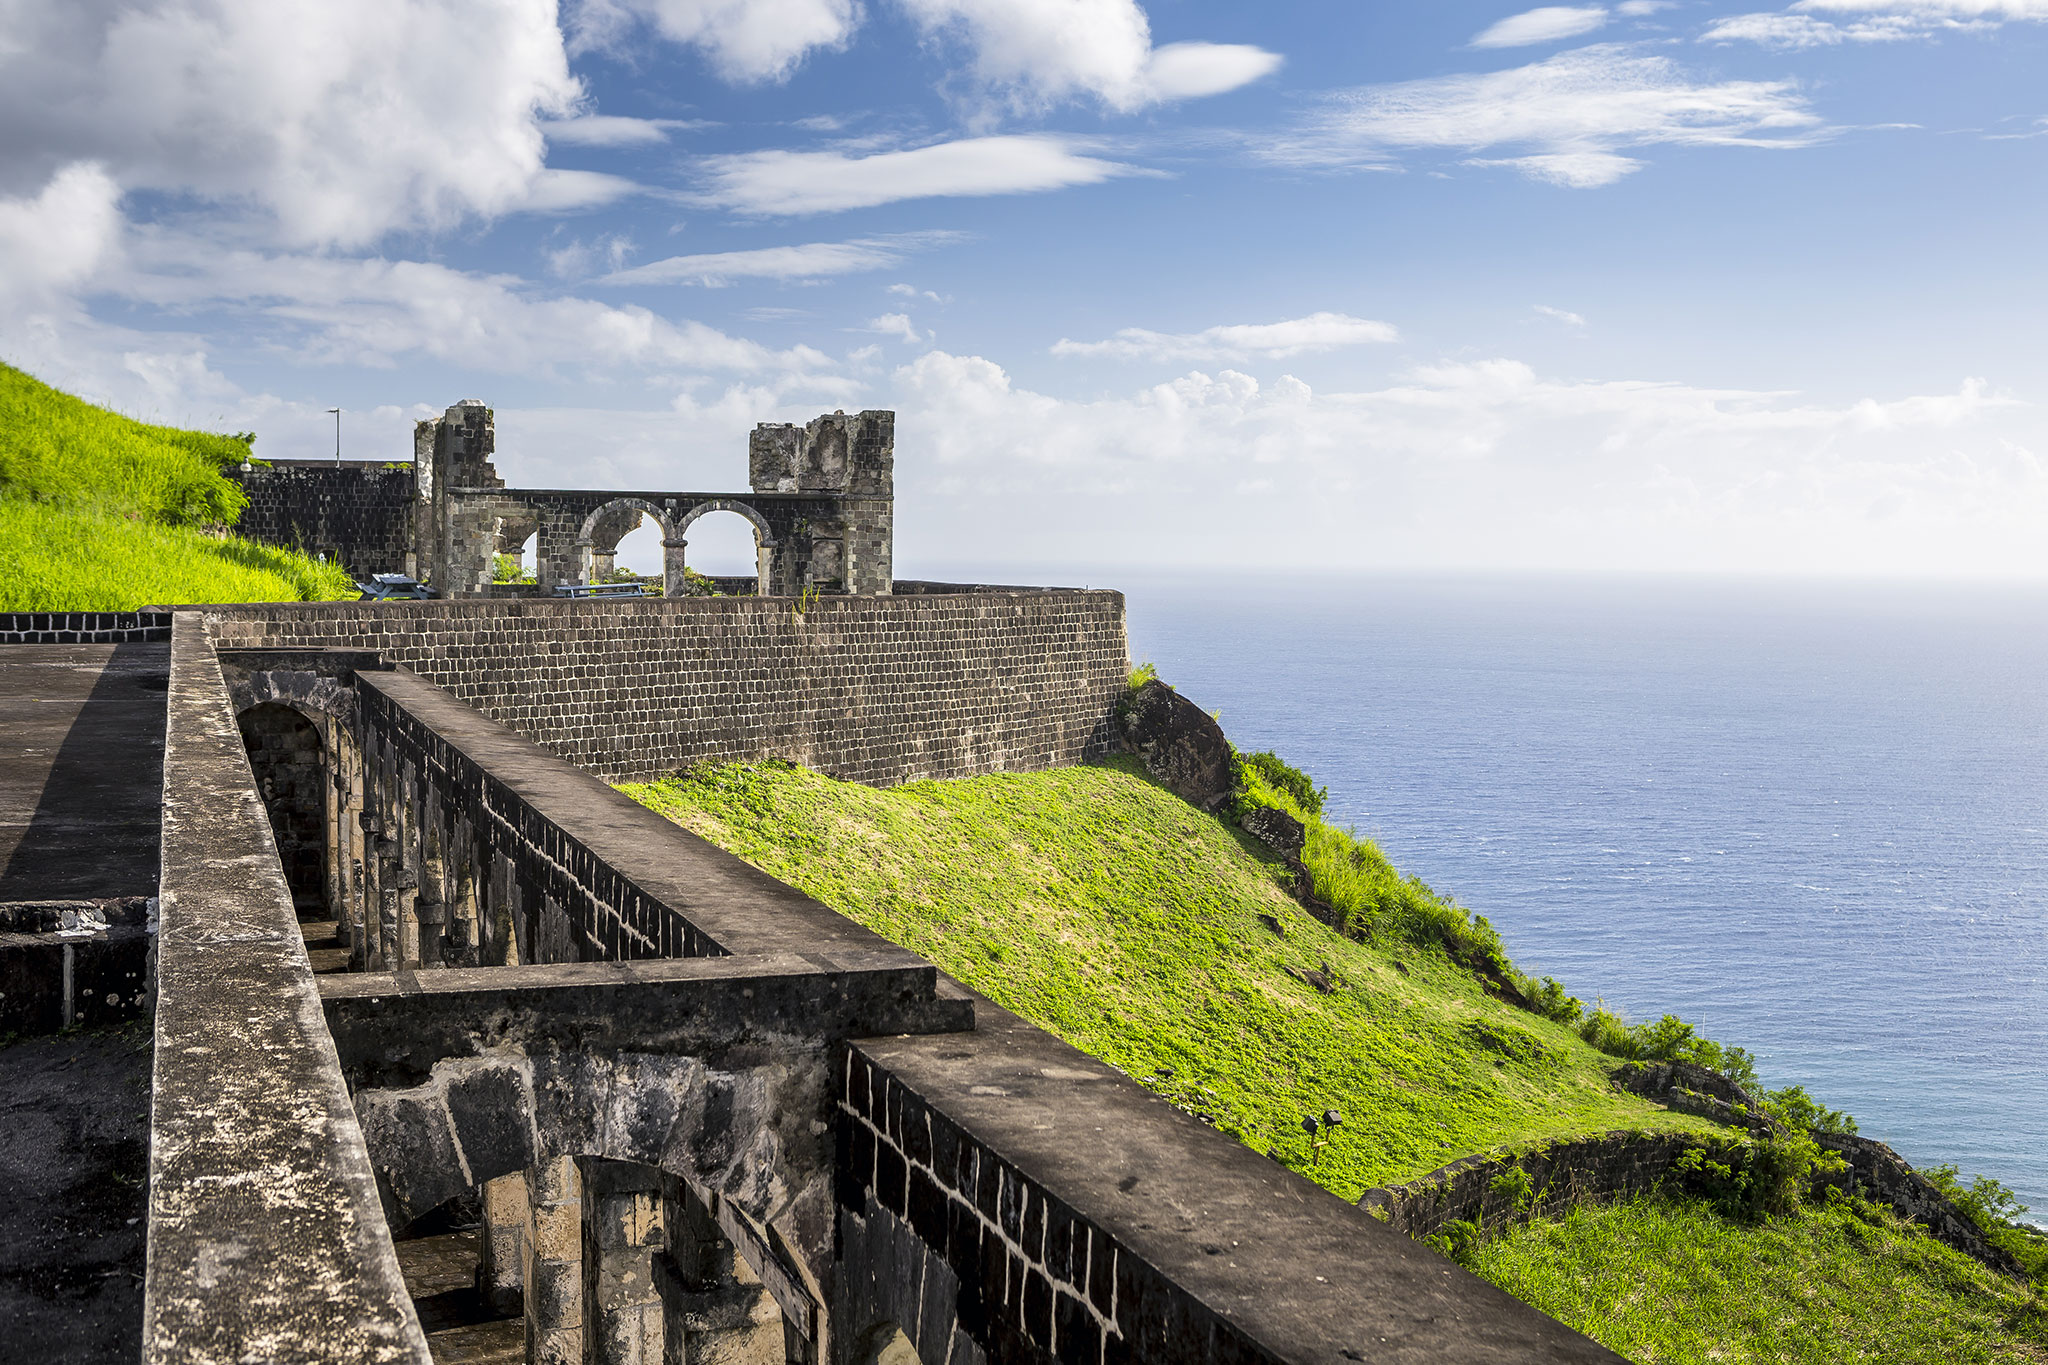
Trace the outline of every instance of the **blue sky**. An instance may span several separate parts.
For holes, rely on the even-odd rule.
[[[1112,0],[391,0],[311,7],[241,0],[0,0],[0,358],[144,417],[258,431],[260,454],[325,454],[340,404],[348,455],[403,458],[412,419],[472,396],[497,408],[501,470],[517,483],[683,489],[738,487],[748,427],[844,407],[898,409],[898,566],[908,573],[985,565],[1799,573],[2038,578],[2047,575],[2048,0],[1803,0],[1788,7],[1685,3],[1256,6]]]

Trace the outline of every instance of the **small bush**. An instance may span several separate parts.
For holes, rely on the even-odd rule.
[[[1568,994],[1566,988],[1553,978],[1546,976],[1539,981],[1531,977],[1518,974],[1517,981],[1524,1008],[1540,1016],[1571,1027],[1579,1027],[1584,1017],[1584,1005],[1579,999]]]
[[[1238,755],[1241,777],[1247,768],[1268,788],[1284,793],[1292,802],[1299,816],[1319,818],[1327,796],[1327,790],[1315,786],[1312,778],[1269,751]]]
[[[532,583],[536,581],[534,573],[524,567],[521,556],[501,553],[493,555],[493,582],[503,584]]]
[[[1754,1089],[1757,1085],[1753,1055],[1742,1048],[1722,1045],[1699,1035],[1694,1027],[1670,1013],[1653,1022],[1631,1026],[1601,1006],[1579,1026],[1582,1038],[1601,1051],[1626,1060],[1688,1062],[1716,1071],[1743,1087]]]
[[[1807,1131],[1852,1134],[1858,1131],[1856,1121],[1844,1112],[1828,1109],[1808,1095],[1802,1086],[1797,1085],[1764,1094],[1763,1108],[1770,1116],[1791,1127]]]
[[[1534,1199],[1534,1180],[1526,1169],[1516,1166],[1508,1169],[1492,1179],[1489,1186],[1492,1193],[1507,1200],[1511,1207],[1518,1212],[1527,1211]]]
[[[1846,1169],[1844,1159],[1819,1147],[1808,1130],[1795,1129],[1770,1138],[1743,1143],[1718,1152],[1728,1160],[1718,1160],[1704,1147],[1690,1148],[1673,1163],[1673,1171],[1686,1188],[1711,1200],[1726,1217],[1753,1223],[1789,1216],[1807,1202],[1817,1177]]]
[[[1965,1186],[1954,1163],[1947,1163],[1924,1170],[1920,1173],[1980,1228],[1988,1240],[2016,1259],[2034,1281],[2048,1280],[2048,1234],[2019,1223],[2019,1217],[2029,1210],[2009,1188],[1990,1176],[1978,1175]]]
[[[1481,1239],[1480,1229],[1474,1222],[1460,1219],[1449,1221],[1439,1233],[1426,1238],[1427,1243],[1458,1264],[1469,1268],[1475,1258]]]
[[[1134,693],[1150,682],[1158,680],[1157,670],[1154,664],[1148,661],[1132,665],[1127,676],[1127,691]]]

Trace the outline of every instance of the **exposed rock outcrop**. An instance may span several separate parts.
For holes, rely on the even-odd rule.
[[[1216,719],[1163,683],[1154,679],[1133,692],[1121,714],[1121,735],[1125,749],[1141,758],[1149,774],[1164,787],[1204,811],[1218,811],[1236,790],[1235,754]]]
[[[1244,830],[1289,860],[1298,860],[1305,845],[1306,831],[1304,825],[1290,814],[1274,808],[1260,806],[1246,813],[1239,822]]]

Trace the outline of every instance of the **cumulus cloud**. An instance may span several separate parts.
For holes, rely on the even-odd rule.
[[[1478,48],[1503,48],[1549,43],[1585,34],[1604,26],[1608,21],[1608,13],[1604,6],[1549,6],[1537,8],[1499,20],[1472,39],[1471,46]]]
[[[1133,392],[1078,402],[1025,388],[988,358],[933,351],[894,372],[900,448],[926,463],[911,498],[1007,505],[1008,544],[981,518],[962,558],[1100,562],[1106,545],[1147,564],[1201,563],[1220,509],[1226,509],[1235,565],[1314,562],[1320,567],[1698,568],[1900,572],[2038,564],[2037,520],[2048,511],[2048,477],[2016,423],[2028,410],[1973,379],[1946,393],[1823,403],[1788,394],[1637,380],[1561,381],[1510,358],[1421,365],[1379,388],[1322,393],[1287,375],[1267,383],[1234,369],[1200,370]],[[1155,531],[1133,533],[1124,498],[1143,492]],[[1270,488],[1271,503],[1243,499]]]
[[[926,339],[918,331],[908,315],[900,312],[884,314],[868,321],[866,330],[898,339],[908,344],[917,344]]]
[[[933,231],[737,251],[675,256],[613,273],[600,282],[611,285],[671,284],[716,287],[741,279],[813,280],[880,269],[900,262],[908,252],[961,239],[964,233]]]
[[[711,157],[702,161],[702,201],[750,214],[784,216],[846,210],[926,197],[995,195],[1038,192],[1091,183],[1134,172],[1132,167],[1085,154],[1076,139],[1034,134],[979,137],[864,155],[843,151],[800,152],[772,150]]]
[[[284,239],[303,244],[361,244],[395,228],[445,228],[471,214],[495,214],[522,207],[539,188],[561,197],[564,185],[545,181],[539,116],[571,114],[583,91],[568,69],[553,0],[356,0],[348,5],[284,6],[261,0],[27,0],[6,10],[11,46],[0,48],[0,192],[20,193],[71,161],[94,160],[124,189],[154,189],[256,205],[270,215]]]
[[[626,53],[644,28],[669,41],[697,48],[723,78],[740,84],[785,80],[810,52],[843,48],[862,15],[856,0],[582,0],[571,7],[568,15],[573,47],[579,52]]]
[[[1279,358],[1361,344],[1393,342],[1399,334],[1391,324],[1330,312],[1320,312],[1309,316],[1268,324],[1214,326],[1195,333],[1173,334],[1129,327],[1102,341],[1079,342],[1063,338],[1050,349],[1055,356],[1186,362],[1256,357]]]
[[[1037,109],[1088,97],[1118,112],[1226,92],[1260,79],[1280,66],[1281,57],[1253,46],[1188,41],[1154,47],[1147,16],[1135,0],[899,0],[929,39],[965,48],[975,89],[1018,110]]]
[[[87,281],[117,251],[123,220],[119,205],[121,190],[97,163],[76,163],[59,170],[35,196],[0,198],[0,302],[16,309],[56,301]]]
[[[1796,86],[1788,81],[1697,82],[1670,58],[1615,45],[1595,45],[1508,70],[1364,87],[1331,98],[1319,117],[1293,135],[1269,143],[1269,155],[1286,162],[1307,165],[1384,164],[1402,148],[1472,152],[1476,164],[1508,166],[1536,179],[1577,188],[1610,184],[1637,168],[1638,162],[1624,152],[1654,145],[1796,147],[1815,142],[1826,131]],[[1476,156],[1499,148],[1507,155]]]

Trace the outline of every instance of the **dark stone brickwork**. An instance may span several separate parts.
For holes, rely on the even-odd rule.
[[[391,469],[375,462],[282,462],[245,471],[231,467],[223,472],[240,483],[249,496],[249,504],[234,529],[238,535],[264,543],[326,552],[358,576],[409,571],[415,490],[413,468],[409,463]]]
[[[46,644],[168,642],[171,637],[171,614],[163,611],[115,612],[29,612],[0,613],[0,644]]]
[[[1723,1149],[1735,1146],[1740,1140],[1707,1138],[1696,1134],[1617,1132],[1579,1140],[1561,1141],[1513,1155],[1482,1155],[1465,1158],[1404,1185],[1368,1191],[1359,1204],[1396,1230],[1421,1239],[1441,1232],[1452,1221],[1467,1221],[1487,1230],[1532,1217],[1559,1217],[1580,1203],[1626,1198],[1651,1192],[1664,1180],[1681,1154],[1702,1146],[1718,1160]],[[1531,1197],[1525,1204],[1493,1187],[1493,1181],[1516,1167],[1530,1175]]]
[[[1128,669],[1122,596],[1114,592],[1063,590],[917,597],[824,598],[799,613],[788,600],[747,598],[267,604],[205,608],[221,648],[319,647],[370,650],[411,669],[567,760],[613,781],[649,779],[700,762],[784,758],[846,778],[876,785],[1062,766],[1115,751],[1111,713]]]

